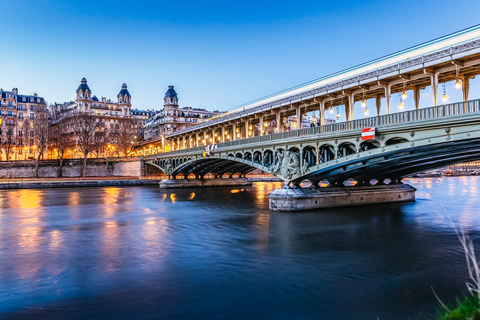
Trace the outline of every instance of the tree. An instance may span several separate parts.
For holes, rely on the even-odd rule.
[[[15,125],[13,124],[13,120],[9,119],[10,120],[6,120],[6,126],[4,129],[2,126],[3,136],[1,140],[3,142],[1,143],[2,147],[6,154],[6,159],[7,161],[11,160],[11,154],[13,150],[13,146],[14,148],[16,146],[16,142],[14,132]]]
[[[134,133],[133,127],[134,123],[133,119],[122,119],[121,121],[120,119],[118,131],[116,135],[118,150],[119,151],[123,152],[124,156],[127,157],[130,150],[131,150]]]
[[[75,143],[73,136],[69,130],[69,119],[63,118],[56,124],[51,126],[50,128],[49,145],[52,150],[56,151],[59,159],[59,170],[58,177],[63,177],[63,161],[68,149],[74,149]]]
[[[38,106],[35,108],[35,112],[33,121],[34,141],[36,148],[36,150],[38,153],[35,163],[35,178],[39,177],[38,173],[39,169],[39,161],[43,156],[47,149],[48,143],[48,129],[49,125],[48,112],[44,106]]]
[[[79,149],[82,153],[84,157],[83,162],[82,172],[82,176],[85,177],[86,175],[86,166],[88,154],[95,150],[96,145],[95,134],[99,127],[99,123],[96,118],[92,115],[82,112],[78,112],[73,115],[73,128],[74,134],[77,139],[77,144]]]

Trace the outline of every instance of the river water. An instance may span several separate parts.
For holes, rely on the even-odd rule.
[[[246,188],[189,189],[168,191],[153,187],[114,187],[0,191],[0,319],[11,319],[374,319],[431,319],[439,305],[430,289],[431,285],[445,302],[449,302],[466,291],[465,283],[468,279],[464,255],[449,219],[458,227],[466,228],[480,249],[480,177],[415,178],[406,181],[417,188],[417,202],[312,211],[299,213],[269,213],[267,194],[278,187],[280,183],[258,183]]]

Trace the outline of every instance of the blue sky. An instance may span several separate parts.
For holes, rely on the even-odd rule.
[[[2,33],[0,87],[9,90],[16,86],[22,94],[38,93],[50,103],[74,100],[76,90],[82,77],[86,77],[94,95],[115,99],[123,82],[127,83],[134,107],[160,110],[167,85],[175,85],[181,106],[204,107],[211,109],[225,110],[279,91],[477,24],[480,7],[478,0],[453,1],[261,1],[167,1],[17,0],[3,2],[0,12],[0,29]]]

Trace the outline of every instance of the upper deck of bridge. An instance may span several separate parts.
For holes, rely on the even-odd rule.
[[[437,106],[436,91],[439,83],[462,78],[463,88],[467,92],[464,100],[468,100],[468,80],[475,75],[480,74],[480,25],[478,25],[395,53],[327,76],[240,106],[234,110],[167,136],[167,140],[176,139],[186,139],[186,135],[204,135],[205,130],[228,125],[237,122],[248,120],[250,124],[259,124],[276,118],[275,113],[281,112],[283,118],[294,114],[300,115],[313,110],[324,110],[344,103],[348,120],[353,120],[353,106],[356,101],[372,98],[386,98],[386,108],[382,110],[377,102],[377,115],[384,114],[390,114],[390,96],[394,93],[409,90],[417,91],[430,85],[434,94],[432,105]],[[232,131],[232,141],[237,137]]]

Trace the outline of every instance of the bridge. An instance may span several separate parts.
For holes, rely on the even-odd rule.
[[[261,169],[283,180],[287,188],[275,191],[269,196],[271,210],[297,210],[336,205],[414,200],[414,191],[401,183],[402,178],[413,173],[478,159],[480,155],[480,100],[468,100],[469,80],[480,74],[480,26],[460,32],[345,71],[289,91],[253,104],[163,138],[165,152],[145,157],[145,163],[162,169],[169,177],[171,186],[189,186],[208,180],[210,185],[228,183],[235,180],[240,183],[247,173],[255,169]],[[464,101],[441,105],[437,103],[438,82],[454,81],[462,87]],[[408,90],[414,90],[415,110],[392,113],[389,101],[392,93],[407,94]],[[370,97],[376,100],[377,116],[353,120],[353,111],[360,96],[362,106]],[[344,103],[347,121],[326,125],[324,119],[325,112],[332,109],[336,103]],[[320,126],[302,128],[302,115],[317,110]],[[420,90],[431,85],[432,107],[419,108]],[[361,130],[374,126],[376,133],[374,139],[361,140]],[[286,132],[284,118],[296,115],[296,124]],[[347,190],[343,183],[348,180],[355,180],[357,185]],[[311,183],[310,189],[300,188],[300,183],[307,180]],[[385,103],[383,115],[380,102],[383,97]],[[319,188],[322,180],[330,188]],[[374,178],[377,184],[369,185]],[[215,179],[204,179],[208,175]],[[352,201],[344,200],[347,195]]]

